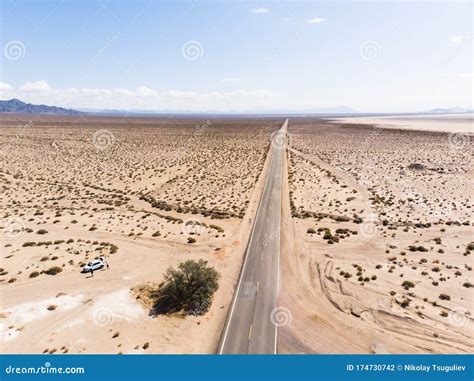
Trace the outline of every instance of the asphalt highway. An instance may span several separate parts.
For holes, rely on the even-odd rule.
[[[269,153],[271,155],[269,168],[245,256],[244,262],[236,292],[227,319],[221,339],[219,350],[219,354],[267,354],[276,353],[277,333],[277,327],[272,321],[272,312],[276,308],[279,279],[280,235],[283,154],[285,155],[288,118],[272,138]]]

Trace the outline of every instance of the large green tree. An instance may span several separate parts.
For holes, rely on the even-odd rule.
[[[201,315],[208,311],[211,305],[214,292],[218,289],[218,284],[219,274],[213,267],[207,266],[207,261],[200,259],[199,261],[189,260],[179,264],[177,269],[170,267],[165,274],[165,282],[158,291],[158,298],[154,306],[155,313],[166,313],[183,312],[187,314],[197,315]]]

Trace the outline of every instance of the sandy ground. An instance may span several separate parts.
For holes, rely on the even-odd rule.
[[[454,133],[474,133],[474,114],[442,114],[424,115],[402,116],[367,117],[351,117],[334,119],[333,122],[337,124],[344,123],[372,125],[382,128],[390,128],[445,132]]]
[[[134,118],[79,118],[2,116],[0,132],[1,235],[0,293],[0,331],[1,353],[215,353],[233,293],[268,165],[266,155],[270,136],[281,124],[282,120],[210,120]],[[472,252],[474,248],[472,227],[473,169],[471,135],[381,128],[358,123],[331,123],[315,119],[294,119],[290,121],[289,147],[283,170],[288,180],[284,183],[282,212],[280,305],[289,309],[289,318],[278,330],[279,353],[466,353],[474,345]],[[158,285],[166,269],[188,259],[203,259],[221,273],[220,287],[207,314],[198,317],[150,316],[149,309],[137,300],[135,291],[143,284]],[[90,277],[79,274],[82,265],[97,256],[105,256],[111,267]]]
[[[279,328],[279,353],[469,353],[474,343],[473,301],[471,289],[474,283],[472,255],[473,245],[472,210],[473,186],[472,140],[452,140],[449,134],[396,130],[350,124],[336,125],[319,120],[290,120],[290,148],[288,152],[288,196],[283,204],[281,305],[289,310],[288,324]]]
[[[242,258],[266,172],[266,151],[271,133],[281,125],[280,121],[138,119],[41,117],[33,120],[23,117],[3,116],[0,132],[1,165],[0,169],[2,218],[1,222],[0,333],[2,353],[211,353],[215,352],[240,269]],[[131,290],[143,284],[160,284],[166,269],[188,259],[202,259],[217,269],[221,277],[210,311],[202,316],[152,316]],[[92,278],[79,273],[81,266],[97,256],[105,256],[111,268],[96,272]],[[232,190],[222,198],[222,185]],[[242,149],[242,141],[251,141]],[[188,243],[188,238],[194,238],[196,243]],[[50,275],[54,267],[58,273]]]

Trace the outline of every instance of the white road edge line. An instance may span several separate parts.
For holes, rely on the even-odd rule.
[[[278,250],[277,263],[277,295],[275,303],[275,307],[277,304],[278,297],[278,293],[280,286],[280,262],[281,246],[279,252]],[[275,327],[275,335],[274,354],[277,354],[277,346],[278,328],[276,324]],[[282,183],[280,195],[280,209],[282,204],[281,200],[283,187],[283,161],[280,169],[281,173],[281,175]],[[281,242],[281,212],[280,210],[279,219],[279,238]],[[285,137],[286,137],[288,126],[289,119],[288,117],[284,123],[284,125],[286,125]]]

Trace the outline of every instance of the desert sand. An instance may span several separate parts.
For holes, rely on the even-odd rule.
[[[469,353],[474,343],[472,250],[474,250],[472,220],[473,187],[472,136],[464,135],[459,139],[445,133],[390,129],[352,123],[336,124],[321,120],[300,119],[290,122],[290,141],[288,153],[288,197],[283,205],[282,252],[282,282],[279,302],[291,312],[291,323],[279,329],[279,352],[284,353]]]
[[[371,125],[382,128],[409,129],[413,130],[432,131],[455,133],[474,133],[474,114],[470,113],[464,113],[462,114],[426,114],[401,116],[363,117],[356,117],[338,118],[331,120],[337,124],[346,123],[356,124]]]
[[[0,333],[1,353],[215,353],[240,269],[245,248],[266,172],[266,157],[271,133],[281,125],[281,120],[116,118],[106,117],[33,117],[8,115],[1,118],[0,141],[1,162],[0,179],[2,184]],[[159,285],[166,269],[188,259],[204,259],[220,273],[219,287],[209,312],[202,316],[150,315],[150,308],[140,298],[140,290]],[[93,278],[80,273],[81,266],[98,256],[105,256],[111,268],[95,272]]]
[[[81,117],[34,117],[7,115],[1,116],[0,142],[2,195],[0,298],[1,353],[215,353],[234,291],[268,168],[268,152],[271,134],[281,126],[283,119],[204,119]],[[467,353],[474,345],[472,253],[474,249],[472,209],[473,187],[472,134],[418,130],[309,118],[291,118],[289,124],[288,145],[283,166],[283,179],[279,303],[289,315],[278,329],[278,353]],[[188,259],[204,259],[222,275],[210,310],[203,316],[152,315],[143,292],[159,287],[166,269]],[[111,266],[91,277],[79,273],[82,265],[103,255]]]

